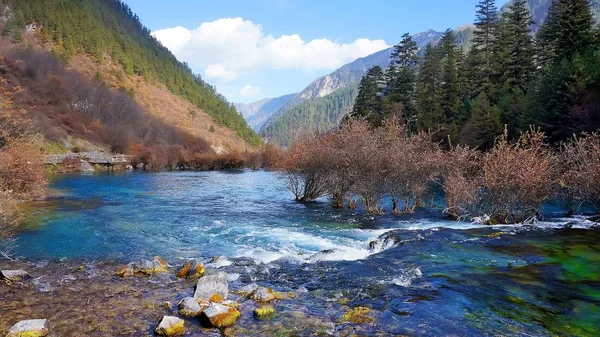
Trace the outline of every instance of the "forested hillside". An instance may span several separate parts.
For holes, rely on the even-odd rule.
[[[329,95],[312,100],[305,101],[293,107],[277,119],[276,122],[263,128],[262,134],[268,142],[274,142],[278,144],[287,145],[291,144],[295,137],[304,133],[322,133],[327,131],[339,123],[340,119],[349,112],[349,107],[351,107],[358,90],[354,83]]]
[[[477,6],[475,28],[471,49],[465,54],[459,46],[454,32],[448,29],[439,44],[427,46],[423,56],[418,57],[416,44],[408,34],[395,48],[392,65],[384,72],[374,66],[361,81],[359,93],[351,117],[365,118],[376,125],[381,125],[383,119],[393,115],[402,118],[412,133],[421,130],[433,132],[437,139],[484,150],[491,148],[497,138],[506,130],[509,139],[516,138],[532,126],[540,127],[554,144],[567,140],[574,134],[597,131],[600,127],[600,31],[594,19],[591,3],[586,0],[555,0],[549,8],[547,18],[534,37],[531,33],[532,15],[525,0],[514,0],[502,13],[497,9],[493,0],[481,0]]]
[[[243,139],[250,144],[257,145],[261,143],[260,139],[248,126],[232,105],[211,86],[204,82],[198,75],[194,75],[187,65],[178,61],[168,50],[155,40],[128,6],[118,0],[95,1],[91,0],[0,0],[1,4],[8,5],[6,16],[8,20],[5,34],[19,40],[26,24],[35,23],[41,26],[41,35],[44,42],[52,42],[56,45],[52,52],[64,62],[68,62],[76,53],[86,53],[99,63],[112,61],[121,65],[126,75],[139,75],[148,80],[164,84],[171,92],[186,99],[210,115],[217,124],[233,129]]]

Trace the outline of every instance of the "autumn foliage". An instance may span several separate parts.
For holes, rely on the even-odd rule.
[[[507,134],[497,138],[489,152],[483,152],[463,146],[442,146],[425,132],[411,133],[396,119],[387,120],[381,127],[374,127],[364,120],[349,119],[340,127],[322,135],[307,135],[297,138],[291,147],[280,155],[276,167],[281,170],[288,187],[299,202],[310,202],[325,196],[331,198],[333,208],[353,207],[355,198],[360,200],[365,210],[372,215],[386,212],[381,205],[390,204],[392,214],[410,213],[421,207],[441,207],[448,216],[457,219],[482,218],[487,223],[519,223],[534,221],[540,217],[544,203],[557,198],[591,203],[600,210],[600,135],[593,134],[575,138],[559,150],[548,147],[544,134],[535,128],[525,132],[516,141],[509,141]],[[444,205],[434,203],[435,196],[443,196]]]

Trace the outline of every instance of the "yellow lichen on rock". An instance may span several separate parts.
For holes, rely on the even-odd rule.
[[[210,297],[209,301],[215,303],[220,303],[224,300],[222,295],[220,294],[215,294]]]
[[[221,314],[214,317],[211,321],[214,326],[219,328],[228,327],[234,325],[237,321],[240,316],[241,315],[239,311],[233,308],[229,307],[229,309],[227,313]]]
[[[342,315],[342,320],[352,323],[359,324],[370,323],[375,321],[375,319],[369,315],[371,309],[364,307],[359,306],[352,309],[348,311]]]
[[[117,271],[116,274],[117,276],[124,277],[130,277],[134,275],[135,273],[135,271],[132,265],[133,264],[129,264],[125,266],[124,266]]]
[[[275,309],[271,306],[262,306],[260,307],[255,309],[254,311],[254,315],[258,318],[264,318],[268,316],[272,315],[275,313]]]
[[[191,265],[191,263],[190,262],[186,262],[182,268],[176,273],[176,276],[179,278],[183,278],[187,277],[187,275],[190,269]]]

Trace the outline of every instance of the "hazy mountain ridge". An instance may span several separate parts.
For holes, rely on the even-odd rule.
[[[247,104],[241,103],[234,103],[235,107],[245,119],[248,124],[255,132],[259,131],[267,120],[278,110],[292,99],[297,94],[289,94],[275,98],[265,98],[259,101]]]

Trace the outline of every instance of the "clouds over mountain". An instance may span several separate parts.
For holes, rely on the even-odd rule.
[[[341,43],[324,38],[306,41],[298,34],[275,36],[264,31],[261,25],[238,17],[236,18],[225,18],[210,22],[205,22],[195,29],[188,29],[182,26],[154,31],[153,35],[166,47],[172,51],[180,60],[189,63],[192,67],[203,69],[206,78],[219,80],[224,82],[236,79],[241,73],[258,71],[262,69],[296,69],[311,70],[334,69],[357,58],[366,56],[389,47],[383,40],[372,40],[360,38],[350,43]]]

